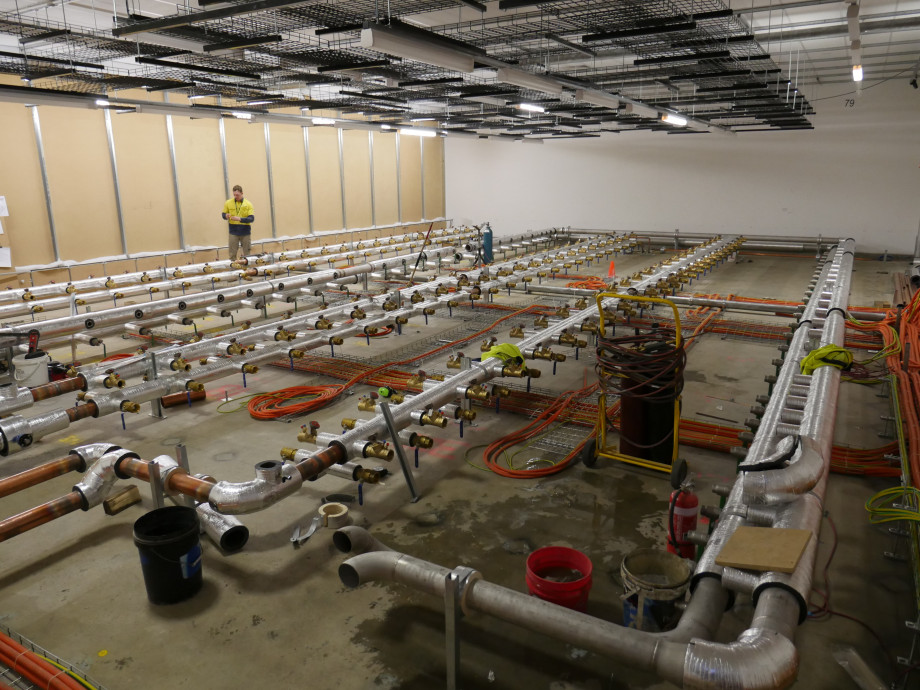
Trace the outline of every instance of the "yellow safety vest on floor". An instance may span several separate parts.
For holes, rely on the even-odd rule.
[[[811,352],[804,358],[800,361],[801,373],[805,375],[811,375],[817,367],[826,366],[833,366],[842,370],[847,371],[852,367],[853,359],[853,355],[846,349],[833,345],[826,345]]]
[[[512,344],[504,343],[503,344],[495,345],[482,356],[483,361],[489,358],[494,357],[498,358],[505,362],[510,362],[523,363],[524,358],[519,348]]]

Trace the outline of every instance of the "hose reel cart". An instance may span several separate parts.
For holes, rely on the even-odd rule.
[[[598,416],[596,422],[596,438],[586,445],[582,457],[584,464],[592,467],[598,458],[605,458],[669,474],[672,486],[679,487],[687,475],[686,462],[678,457],[681,396],[686,358],[678,310],[673,302],[660,298],[606,292],[596,295],[599,318],[596,371],[601,388],[598,398]],[[603,301],[608,298],[669,306],[674,316],[674,328],[653,323],[646,329],[634,328],[630,335],[606,336]],[[608,444],[607,433],[610,423],[608,416],[608,396],[618,396],[620,403],[619,445]]]

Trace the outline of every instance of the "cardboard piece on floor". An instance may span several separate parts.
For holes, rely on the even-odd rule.
[[[779,528],[740,526],[722,548],[716,559],[718,565],[758,571],[773,571],[790,573],[794,571],[813,534],[807,530]]]

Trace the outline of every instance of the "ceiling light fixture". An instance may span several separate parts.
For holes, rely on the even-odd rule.
[[[413,136],[424,137],[434,137],[438,134],[435,130],[422,128],[410,127],[402,127],[398,129],[399,133]]]
[[[406,31],[399,27],[377,25],[361,30],[360,46],[374,50],[385,54],[416,61],[450,70],[468,73],[474,70],[474,58],[448,46],[440,44],[433,40],[425,40],[425,36],[417,35],[415,31]]]
[[[559,95],[564,91],[562,85],[555,80],[528,72],[512,68],[498,68],[496,77],[498,81],[526,89]]]
[[[108,100],[100,99],[96,99],[95,102],[96,105],[101,107],[105,107],[110,105],[110,103]]]
[[[543,107],[535,104],[527,103],[519,103],[515,105],[519,109],[530,112],[540,113],[544,113],[547,111]]]
[[[313,117],[312,120],[313,125],[318,126],[332,126],[336,124],[336,120],[331,118],[319,117]]]
[[[854,82],[859,82],[863,81],[864,76],[863,69],[861,64],[853,65],[852,72]]]
[[[688,123],[688,118],[672,113],[666,113],[660,118],[664,122],[676,126],[686,126]]]
[[[234,111],[231,113],[234,118],[245,120],[251,120],[253,116],[252,113],[236,111]]]

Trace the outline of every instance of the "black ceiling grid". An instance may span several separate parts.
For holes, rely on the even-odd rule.
[[[224,105],[265,112],[287,107],[338,110],[344,116],[359,116],[399,125],[430,114],[440,130],[539,138],[639,129],[674,131],[652,112],[639,115],[614,107],[576,102],[575,88],[598,89],[659,109],[679,112],[694,118],[689,129],[705,131],[707,124],[734,131],[808,128],[812,109],[799,93],[785,87],[789,78],[751,35],[751,29],[720,0],[561,0],[495,12],[495,1],[489,3],[490,12],[470,21],[431,24],[441,10],[458,11],[454,16],[476,16],[470,9],[460,14],[458,0],[309,0],[288,3],[283,0],[201,0],[201,9],[165,18],[120,16],[117,31],[21,17],[13,12],[0,13],[0,33],[20,38],[20,53],[0,53],[0,71],[17,74],[46,88],[94,93],[140,88],[225,97]],[[386,21],[391,17],[484,51],[489,58],[562,81],[563,94],[549,94],[498,82],[494,70],[460,73],[361,47],[360,30],[365,22]],[[255,107],[246,104],[263,94],[283,94],[284,98]],[[523,101],[544,108],[545,113],[527,113],[515,107]]]

